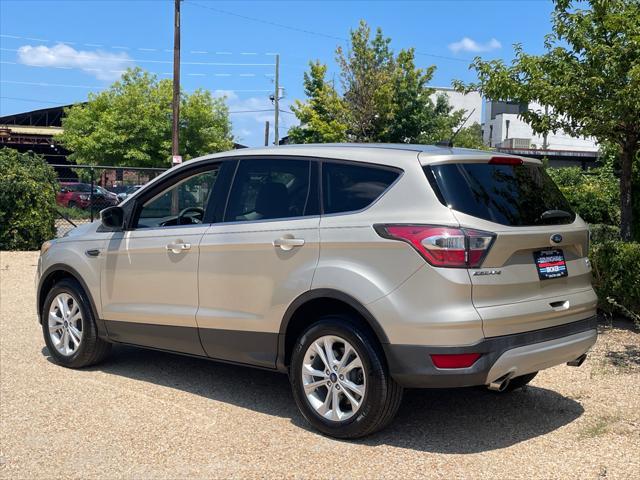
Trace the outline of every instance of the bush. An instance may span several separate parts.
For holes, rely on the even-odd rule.
[[[21,153],[13,149],[3,148],[0,152],[0,250],[38,250],[43,242],[55,236],[56,198],[56,176],[54,171],[41,157],[31,153]]]
[[[578,167],[560,168],[550,168],[546,170],[553,179],[576,212],[589,224],[597,224],[620,225],[619,179],[615,175],[612,166],[603,166],[585,172]]]
[[[590,235],[590,239],[592,244],[598,244],[609,241],[615,241],[620,240],[620,227],[611,225],[603,224],[589,224]]]
[[[627,243],[619,241],[606,241],[602,243],[593,245],[590,254],[593,271],[593,285],[599,298],[600,308],[605,311],[617,311],[634,320],[636,325],[640,327],[640,243],[636,242]]]

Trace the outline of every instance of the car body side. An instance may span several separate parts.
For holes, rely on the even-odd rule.
[[[363,211],[316,215],[299,220],[298,230],[307,236],[305,258],[292,270],[268,280],[265,276],[249,279],[252,265],[268,251],[272,262],[263,268],[277,268],[278,256],[270,242],[276,233],[291,230],[291,220],[232,223],[214,223],[190,229],[198,259],[196,287],[200,303],[193,310],[193,323],[178,322],[163,326],[141,307],[140,328],[184,326],[194,331],[181,339],[186,343],[199,341],[190,349],[161,342],[154,347],[286,372],[291,338],[313,319],[313,313],[328,307],[350,312],[373,333],[384,350],[393,376],[406,386],[462,386],[487,382],[487,372],[502,351],[521,344],[528,331],[548,329],[544,342],[594,329],[596,298],[589,284],[590,269],[577,257],[570,266],[581,271],[580,281],[571,292],[578,307],[569,314],[560,312],[541,318],[538,307],[548,299],[531,299],[530,318],[518,323],[524,327],[486,332],[487,318],[504,316],[510,305],[485,305],[483,313],[472,300],[473,288],[482,288],[466,269],[433,268],[408,244],[383,238],[371,227],[375,224],[431,224],[458,227],[466,223],[463,216],[443,205],[429,185],[422,170],[425,162],[459,158],[464,152],[443,149],[440,158],[410,149],[352,148],[324,146],[320,155],[314,148],[258,149],[250,157],[306,157],[316,161],[362,162],[398,169],[401,173],[392,186]],[[78,279],[93,303],[100,333],[106,340],[146,345],[117,334],[124,321],[107,308],[106,289],[110,288],[104,273],[112,269],[114,241],[124,246],[132,235],[131,231],[105,232],[95,223],[78,228],[70,236],[57,240],[51,250],[40,257],[38,268],[38,312],[41,316],[44,297],[53,279],[67,275]],[[433,381],[416,379],[416,373],[426,378],[443,377],[428,361],[428,353],[479,348],[487,348],[486,359],[472,371],[461,372],[458,380]],[[217,162],[248,158],[242,151],[204,157],[177,168],[185,169]],[[126,199],[122,208],[131,208],[140,196],[178,171],[174,168]],[[132,273],[143,274],[129,288],[150,289],[154,283],[145,281],[154,270],[151,263]],[[243,253],[226,261],[217,249],[234,241]],[[587,227],[578,217],[572,224],[559,226],[556,230],[568,236]],[[230,310],[216,309],[215,295],[223,295]],[[427,363],[408,372],[407,360]],[[212,284],[228,286],[221,293],[207,288]],[[248,246],[241,241],[249,233],[257,239]],[[562,324],[575,324],[575,331],[562,330]],[[484,157],[482,153],[469,152],[470,158]],[[175,237],[170,228],[160,236]],[[496,340],[503,335],[514,335],[508,340]],[[158,335],[176,335],[175,329]],[[126,252],[120,251],[121,261],[126,261]],[[522,298],[516,308],[527,307]],[[238,291],[243,285],[250,294]],[[229,295],[236,295],[236,300],[230,302]]]

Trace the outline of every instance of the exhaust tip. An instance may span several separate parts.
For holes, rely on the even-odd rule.
[[[583,364],[587,357],[586,353],[573,360],[574,361],[568,361],[566,365],[574,367],[579,367]]]
[[[513,375],[513,371],[506,374],[490,383],[487,388],[490,390],[495,391],[501,392],[505,390],[509,384]]]

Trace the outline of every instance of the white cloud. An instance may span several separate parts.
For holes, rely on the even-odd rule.
[[[18,49],[18,61],[23,64],[34,66],[78,69],[92,75],[101,80],[116,80],[129,67],[133,66],[133,62],[126,52],[116,53],[109,53],[98,50],[92,51],[79,51],[65,44],[57,44],[53,47],[24,45]]]
[[[468,37],[463,37],[460,41],[452,43],[448,46],[451,51],[455,53],[464,52],[471,52],[476,53],[483,52],[487,52],[498,49],[502,47],[501,43],[495,38],[491,38],[491,40],[485,43],[480,43]]]

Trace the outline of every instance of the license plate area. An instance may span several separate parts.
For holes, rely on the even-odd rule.
[[[547,249],[533,252],[534,259],[538,274],[540,280],[545,280],[568,276],[565,258],[562,249]]]

